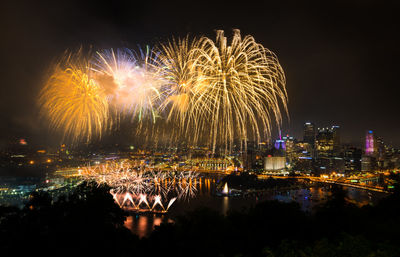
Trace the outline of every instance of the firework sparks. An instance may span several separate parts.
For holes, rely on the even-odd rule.
[[[169,60],[163,63],[163,68],[173,74],[166,77],[172,80],[179,88],[184,90],[184,97],[181,92],[173,93],[170,97],[179,108],[173,105],[170,110],[169,117],[175,117],[181,126],[180,130],[195,144],[199,138],[207,138],[214,151],[217,145],[224,145],[226,151],[231,150],[235,139],[239,139],[245,144],[248,139],[261,140],[262,136],[270,136],[272,119],[280,126],[282,119],[280,104],[287,111],[287,96],[285,88],[285,76],[276,56],[270,51],[257,43],[253,37],[247,36],[242,39],[239,30],[234,30],[232,41],[229,46],[222,30],[217,32],[217,37],[215,42],[209,38],[203,37],[193,43],[189,44],[187,39],[163,46],[165,56],[160,60]],[[187,76],[191,78],[189,84],[182,83]]]
[[[144,204],[149,210],[153,210],[158,204],[166,212],[176,199],[188,199],[194,197],[197,191],[197,173],[191,172],[169,172],[140,167],[136,163],[130,162],[110,162],[93,167],[88,166],[83,169],[82,174],[85,180],[94,180],[100,185],[105,184],[113,188],[111,192],[115,201],[122,207],[130,205],[137,209],[143,209]],[[163,206],[168,202],[167,209]]]
[[[86,140],[88,143],[93,137],[100,136],[108,128],[109,120],[108,103],[103,90],[94,80],[89,77],[89,68],[84,60],[82,62],[81,50],[75,55],[69,55],[61,62],[56,65],[53,72],[41,92],[39,98],[41,113],[49,118],[50,127],[54,129],[61,129],[64,133],[64,138],[74,141]]]
[[[283,112],[287,114],[287,97],[284,72],[275,54],[256,42],[252,36],[241,37],[239,29],[234,31],[230,44],[220,29],[215,41],[206,37],[190,39],[188,38],[173,40],[166,44],[161,44],[155,52],[148,47],[139,53],[126,49],[108,50],[98,51],[92,61],[77,60],[83,56],[68,58],[57,66],[41,93],[40,98],[42,113],[49,115],[51,127],[62,130],[65,136],[78,140],[84,139],[89,142],[94,136],[99,136],[113,124],[109,109],[115,110],[119,114],[129,114],[138,121],[137,134],[153,138],[157,142],[159,134],[165,136],[173,127],[169,140],[183,138],[190,144],[205,142],[211,147],[213,154],[218,146],[230,153],[237,139],[245,148],[248,140],[257,142],[269,138],[273,124],[281,125]],[[161,115],[165,115],[163,122],[155,122]],[[144,120],[151,121],[144,126]]]
[[[161,201],[161,197],[162,196],[158,195],[154,197],[154,201],[153,205],[151,209],[153,210],[156,206],[157,205],[161,206],[162,209],[165,210],[163,205]]]
[[[128,49],[106,50],[100,51],[96,53],[96,57],[92,61],[93,65],[92,70],[94,79],[104,88],[111,105],[116,108],[121,113],[134,115],[140,122],[145,116],[150,116],[154,123],[157,116],[156,107],[157,103],[162,96],[161,89],[163,79],[157,75],[156,69],[154,69],[154,62],[156,56],[150,48],[146,47],[145,51],[140,50],[138,54]]]
[[[194,70],[195,68],[194,63],[196,59],[196,52],[192,49],[198,49],[200,42],[195,39],[191,40],[187,37],[184,39],[174,39],[166,44],[160,44],[160,54],[157,62],[157,66],[160,70],[159,72],[166,80],[167,89],[166,90],[167,97],[160,107],[163,109],[170,107],[171,111],[169,112],[168,119],[172,119],[175,114],[180,121],[185,121],[187,112],[190,103],[192,94],[191,90],[199,81],[198,73]]]

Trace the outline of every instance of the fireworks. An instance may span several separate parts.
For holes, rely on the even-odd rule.
[[[118,49],[115,53],[113,49],[97,52],[95,57],[92,61],[92,70],[94,71],[93,78],[103,87],[112,106],[117,108],[119,112],[136,116],[140,122],[145,117],[150,116],[155,123],[156,115],[155,103],[160,99],[161,95],[160,91],[163,79],[157,75],[153,63],[156,58],[151,49],[147,46],[145,51],[140,50],[138,54],[128,49]]]
[[[199,62],[202,68],[202,75],[207,82],[206,89],[196,90],[194,109],[202,106],[206,111],[201,113],[200,122],[208,123],[212,135],[210,139],[214,150],[217,143],[227,146],[232,147],[233,139],[238,138],[244,140],[252,139],[259,142],[263,133],[270,135],[271,129],[271,117],[275,117],[275,122],[280,126],[282,119],[279,104],[283,103],[285,110],[287,97],[285,89],[285,79],[283,71],[275,55],[261,45],[256,43],[253,37],[247,36],[242,39],[239,30],[235,30],[231,44],[227,46],[227,39],[222,31],[217,31],[216,43],[208,39],[203,39],[203,45],[204,51]],[[204,133],[204,126],[197,131]]]
[[[287,96],[285,88],[285,77],[282,69],[276,57],[273,53],[256,42],[253,37],[247,36],[242,39],[239,30],[235,30],[230,46],[222,30],[217,32],[216,42],[208,38],[204,37],[190,44],[185,40],[163,46],[165,57],[160,59],[169,61],[163,63],[167,68],[162,68],[173,73],[167,77],[184,93],[179,92],[169,97],[175,101],[170,110],[169,117],[177,117],[181,126],[180,131],[184,132],[186,136],[192,143],[196,143],[199,138],[208,138],[208,142],[214,152],[217,145],[224,146],[226,151],[232,150],[234,139],[238,139],[245,144],[249,138],[259,142],[262,137],[269,136],[271,131],[272,117],[279,127],[282,119],[280,104],[287,111]],[[182,80],[182,76],[184,81],[190,81],[186,84]]]
[[[164,109],[170,108],[167,119],[180,121],[182,126],[186,121],[188,112],[187,112],[193,96],[192,90],[199,82],[198,74],[195,70],[196,52],[192,50],[199,48],[199,41],[195,39],[191,40],[187,37],[184,39],[173,40],[168,43],[160,45],[160,55],[158,61],[159,72],[166,80],[166,93],[168,96],[159,108]]]
[[[166,212],[176,199],[188,199],[194,196],[197,190],[197,173],[189,172],[170,172],[146,168],[133,162],[109,162],[93,167],[89,166],[83,169],[82,174],[85,180],[93,180],[100,185],[105,184],[112,188],[111,192],[116,202],[122,207],[132,207],[138,209],[144,209],[140,206],[145,205],[147,210],[153,210],[158,205]]]
[[[49,118],[50,126],[55,129],[61,129],[64,133],[64,137],[72,139],[72,141],[77,141],[84,140],[89,141],[96,136],[100,136],[107,129],[109,122],[109,113],[108,104],[104,90],[95,81],[89,77],[89,68],[84,61],[81,61],[80,51],[77,55],[73,56],[69,55],[61,62],[57,64],[52,74],[45,85],[40,94],[39,100],[41,108],[41,112]]]
[[[287,97],[284,72],[275,54],[256,42],[252,36],[241,37],[239,29],[234,31],[230,44],[222,31],[217,31],[217,36],[215,41],[206,37],[175,39],[152,50],[148,47],[143,51],[135,52],[127,49],[107,50],[99,51],[81,66],[69,61],[64,65],[58,65],[55,71],[42,91],[40,99],[43,112],[48,114],[52,127],[63,130],[64,134],[69,135],[76,139],[84,138],[88,141],[95,135],[101,135],[110,125],[117,123],[113,119],[120,114],[128,114],[135,118],[137,131],[141,131],[142,135],[153,137],[156,142],[157,136],[168,132],[171,140],[181,138],[190,144],[207,143],[214,152],[218,146],[227,152],[231,151],[236,141],[245,147],[247,141],[259,141],[269,138],[273,124],[281,125],[283,112],[287,114]],[[116,110],[117,115],[110,115],[111,110]]]

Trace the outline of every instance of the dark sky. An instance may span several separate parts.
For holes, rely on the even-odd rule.
[[[360,142],[367,129],[371,129],[388,142],[400,147],[398,104],[398,79],[400,48],[398,37],[400,8],[396,1],[278,1],[259,3],[241,1],[236,4],[232,1],[184,1],[177,3],[170,1],[157,2],[153,1],[114,0],[110,1],[29,1],[7,0],[1,2],[0,27],[1,31],[0,50],[1,55],[0,104],[0,142],[4,143],[11,138],[28,136],[34,140],[47,143],[51,141],[44,124],[37,117],[36,98],[50,65],[67,49],[75,49],[82,45],[96,48],[127,47],[139,44],[151,44],[168,39],[172,36],[203,35],[215,38],[215,29],[224,29],[228,36],[234,27],[240,29],[243,35],[252,34],[257,41],[276,53],[286,73],[289,99],[290,122],[286,121],[284,131],[302,139],[302,126],[305,121],[312,121],[318,126],[341,125],[343,142]]]

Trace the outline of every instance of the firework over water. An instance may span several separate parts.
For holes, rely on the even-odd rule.
[[[50,119],[51,127],[62,130],[66,136],[78,140],[89,140],[100,135],[123,114],[134,117],[136,129],[144,131],[156,141],[159,135],[164,135],[166,130],[172,130],[171,140],[182,138],[191,144],[206,143],[215,151],[217,147],[222,147],[227,152],[231,151],[236,139],[245,147],[247,141],[258,141],[269,138],[273,124],[280,126],[282,121],[282,113],[287,113],[287,98],[284,73],[275,54],[256,42],[252,36],[241,37],[239,30],[234,30],[230,44],[222,31],[217,31],[217,36],[215,41],[206,37],[175,39],[165,44],[161,44],[153,50],[149,48],[135,52],[127,49],[107,50],[99,51],[94,55],[89,57],[90,61],[74,60],[59,64],[43,89],[40,98],[42,110]],[[119,113],[112,116],[108,113]],[[145,124],[144,120],[152,121]]]
[[[157,203],[166,212],[175,200],[188,199],[194,196],[197,192],[198,174],[190,171],[183,172],[173,171],[165,171],[142,166],[136,162],[132,161],[125,161],[121,162],[109,162],[93,167],[89,166],[84,168],[81,173],[86,181],[95,181],[98,185],[105,184],[112,188],[111,192],[116,202],[122,207],[133,207],[139,210],[148,210],[152,211]],[[148,208],[143,209],[142,203]]]

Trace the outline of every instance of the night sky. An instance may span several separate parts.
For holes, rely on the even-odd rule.
[[[400,46],[398,38],[400,5],[395,1],[277,1],[261,4],[243,0],[237,4],[232,1],[221,2],[215,1],[183,1],[179,3],[146,1],[81,1],[77,0],[61,1],[29,1],[7,0],[0,3],[0,17],[1,34],[0,47],[1,60],[0,101],[0,139],[1,145],[15,137],[27,137],[36,142],[49,144],[57,141],[57,135],[49,135],[45,124],[38,119],[36,98],[51,65],[67,49],[76,49],[82,46],[96,49],[126,47],[148,44],[153,45],[160,41],[165,41],[174,36],[205,35],[215,39],[215,29],[224,29],[226,35],[230,36],[233,28],[241,29],[242,35],[252,34],[257,41],[276,53],[286,74],[289,103],[290,121],[286,119],[283,131],[302,139],[303,122],[312,121],[318,126],[340,125],[342,129],[342,142],[360,143],[367,129],[374,130],[376,134],[395,146],[400,146],[398,104],[398,81]]]

